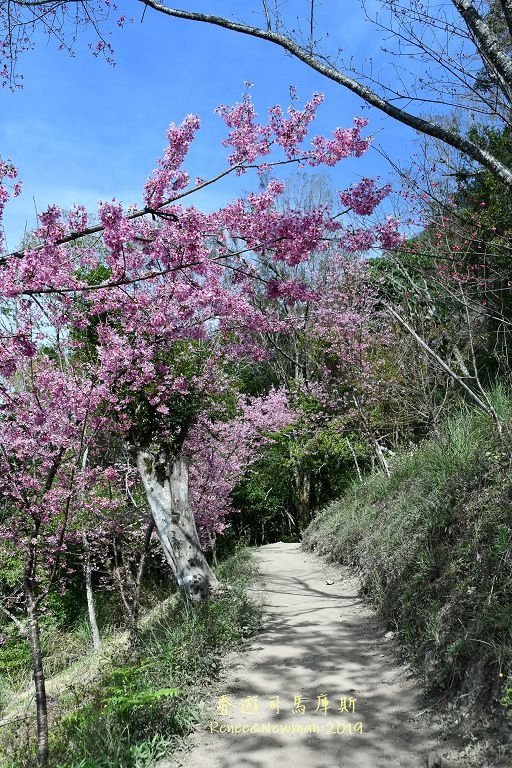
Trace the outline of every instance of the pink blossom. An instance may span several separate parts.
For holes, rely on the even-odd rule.
[[[163,158],[158,161],[158,166],[153,172],[152,176],[145,184],[145,200],[147,205],[152,208],[160,206],[165,197],[169,196],[171,192],[175,192],[187,186],[189,179],[188,174],[180,168],[188,152],[191,144],[200,126],[199,118],[194,115],[188,115],[178,127],[173,122],[167,131],[168,145],[165,151]]]
[[[145,187],[146,215],[138,215],[115,199],[98,206],[104,241],[99,246],[77,236],[88,224],[87,210],[78,204],[65,218],[55,205],[40,215],[34,243],[15,257],[6,259],[0,273],[0,294],[13,303],[15,318],[0,348],[0,370],[5,418],[1,421],[0,490],[19,512],[18,531],[22,542],[30,542],[33,521],[39,521],[46,569],[58,546],[52,538],[65,509],[75,512],[80,499],[91,536],[97,527],[97,548],[105,528],[118,531],[123,522],[119,499],[91,497],[95,482],[100,487],[121,485],[120,472],[106,449],[110,436],[133,447],[144,425],[151,445],[165,447],[188,429],[185,447],[191,458],[191,494],[201,532],[220,532],[227,524],[232,489],[274,431],[286,428],[295,419],[285,391],[277,390],[250,400],[235,392],[229,373],[240,360],[264,361],[270,354],[260,341],[265,334],[284,334],[299,329],[301,301],[310,304],[308,331],[326,353],[317,368],[317,395],[330,404],[328,384],[340,400],[349,381],[368,388],[369,371],[360,361],[370,344],[368,325],[375,303],[360,264],[345,254],[401,243],[397,221],[391,217],[377,226],[357,229],[339,219],[338,212],[323,204],[304,212],[276,205],[285,185],[279,179],[208,214],[174,195],[190,183],[184,164],[199,126],[199,118],[189,115],[181,124],[169,127],[167,147]],[[249,95],[235,106],[218,108],[229,129],[224,145],[232,148],[231,165],[265,164],[275,152],[285,163],[292,159],[315,166],[362,154],[370,143],[360,135],[367,121],[356,117],[353,128],[335,130],[331,138],[315,137],[312,147],[303,148],[322,97],[315,93],[302,109],[272,107],[268,125],[259,124]],[[388,190],[366,179],[339,197],[365,216]],[[6,183],[17,177],[14,167],[0,164],[0,214],[11,193]],[[236,397],[236,415],[223,413],[220,404]],[[321,273],[314,270],[321,257],[326,267]],[[86,446],[88,465],[82,466]]]
[[[313,301],[317,296],[316,292],[311,289],[308,285],[292,279],[285,281],[281,281],[274,279],[267,282],[267,296],[270,298],[277,298],[279,297],[287,299],[289,303],[302,302]]]
[[[306,104],[303,110],[296,110],[292,105],[288,109],[288,119],[284,118],[281,107],[277,104],[270,109],[270,125],[274,135],[274,139],[276,143],[282,146],[288,159],[292,159],[298,155],[300,146],[306,135],[310,124],[316,118],[316,109],[323,102],[324,98],[323,94],[318,93],[314,93],[312,97]]]
[[[250,95],[246,93],[241,101],[232,107],[221,105],[214,111],[222,117],[226,124],[231,130],[227,138],[223,141],[223,145],[233,147],[235,151],[229,156],[229,161],[232,166],[245,162],[253,162],[258,157],[270,154],[270,143],[271,129],[256,123],[256,113]]]
[[[348,190],[339,193],[340,202],[344,205],[350,208],[356,213],[362,215],[368,215],[372,213],[375,208],[391,191],[391,186],[387,184],[379,188],[377,187],[376,180],[365,177],[358,183],[351,186]]]
[[[403,242],[405,238],[399,231],[399,220],[395,217],[389,215],[384,223],[376,225],[377,238],[381,247],[385,249],[391,249],[395,248]]]
[[[312,142],[314,148],[307,153],[308,163],[312,166],[323,164],[330,166],[334,166],[341,160],[350,156],[361,157],[369,148],[372,139],[366,138],[361,138],[361,130],[367,125],[368,121],[362,118],[355,117],[354,122],[354,127],[350,129],[346,129],[336,128],[333,133],[333,138],[329,139],[319,136],[315,137]]]
[[[190,494],[196,520],[204,545],[208,548],[212,536],[223,532],[227,525],[227,516],[234,510],[230,494],[243,475],[248,465],[257,459],[260,448],[270,440],[272,434],[290,425],[297,415],[291,410],[286,393],[282,390],[271,389],[266,396],[247,399],[240,398],[238,404],[238,416],[228,421],[213,423],[206,417],[201,418],[188,437],[186,447],[192,458],[190,470]]]

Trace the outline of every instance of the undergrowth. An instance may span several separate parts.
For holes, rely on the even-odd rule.
[[[344,496],[327,506],[312,523],[304,535],[305,546],[358,570],[364,594],[386,621],[390,629],[394,630],[406,654],[424,674],[429,691],[477,713],[490,709],[501,716],[512,716],[512,403],[500,391],[493,395],[505,428],[501,436],[483,413],[463,409],[445,422],[441,435],[408,452],[393,457],[390,479],[379,473],[351,486]]]
[[[187,733],[201,717],[200,700],[205,682],[216,676],[223,654],[254,633],[259,625],[259,610],[247,599],[246,588],[254,574],[252,562],[247,550],[241,550],[217,567],[217,575],[221,581],[230,585],[231,589],[219,598],[194,607],[178,597],[168,602],[166,610],[142,629],[136,653],[125,651],[105,673],[91,685],[67,689],[51,706],[52,718],[50,751],[54,768],[151,768],[158,759],[169,757],[178,739]],[[25,768],[34,764],[34,734],[16,729],[3,739],[0,749],[0,763],[7,768]]]

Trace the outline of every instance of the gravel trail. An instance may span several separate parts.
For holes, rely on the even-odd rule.
[[[246,649],[227,658],[223,678],[212,693],[211,704],[213,715],[206,728],[193,734],[188,750],[177,759],[181,768],[385,768],[424,768],[430,753],[429,765],[437,765],[431,751],[444,752],[448,746],[440,742],[433,726],[428,726],[422,712],[425,707],[419,687],[407,668],[398,663],[392,653],[392,640],[372,611],[364,605],[358,594],[358,583],[344,568],[328,565],[315,555],[301,551],[299,544],[277,543],[261,547],[255,552],[261,576],[252,591],[262,599],[264,611],[263,629]]]

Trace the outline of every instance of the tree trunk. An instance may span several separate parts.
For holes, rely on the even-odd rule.
[[[311,476],[309,472],[300,468],[296,464],[293,468],[293,474],[295,489],[295,493],[297,509],[297,527],[301,533],[308,525],[311,521],[310,503],[311,493]]]
[[[192,602],[200,602],[206,599],[210,593],[218,590],[220,585],[208,564],[200,546],[193,513],[189,503],[188,484],[188,466],[181,456],[169,459],[163,452],[157,455],[141,449],[137,456],[137,464],[161,544],[166,558],[176,578],[178,585]]]
[[[379,442],[371,432],[369,436],[374,447],[378,462],[381,468],[388,478],[391,477],[389,466],[386,460],[381,446]]]
[[[380,467],[383,470],[387,477],[391,476],[390,470],[379,442],[366,416],[362,406],[355,392],[353,393],[353,399],[361,419],[365,432],[373,447]],[[372,472],[373,470],[373,464],[372,466]]]
[[[29,592],[26,594],[27,602],[28,626],[29,638],[31,646],[32,656],[33,676],[35,688],[38,738],[37,745],[37,762],[38,768],[45,768],[48,764],[49,751],[48,746],[48,726],[47,703],[40,639],[40,633],[37,606],[33,593]]]
[[[155,525],[153,518],[150,519],[147,525],[142,549],[133,586],[133,591],[131,603],[130,620],[130,647],[134,658],[139,650],[140,640],[139,623],[140,601],[142,582],[147,557],[151,543],[151,538]]]
[[[92,569],[90,555],[90,545],[85,532],[83,532],[83,542],[85,554],[84,569],[88,615],[92,634],[93,646],[94,650],[99,650],[101,647],[101,640],[96,615],[92,585]]]
[[[345,439],[354,461],[355,466],[359,481],[361,483],[363,482],[363,478],[362,474],[357,457],[351,442],[347,436]]]

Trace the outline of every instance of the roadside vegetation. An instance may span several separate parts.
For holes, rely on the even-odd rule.
[[[50,703],[52,765],[61,768],[150,768],[160,759],[169,758],[178,743],[202,717],[202,704],[208,682],[215,679],[223,654],[236,647],[258,629],[259,609],[247,596],[246,589],[254,576],[254,567],[248,550],[241,549],[218,565],[217,576],[229,587],[221,598],[192,607],[177,593],[154,606],[142,619],[138,647],[130,649],[127,633],[113,627],[99,656],[90,652],[90,639],[84,637],[83,624],[78,620],[73,630],[63,634],[59,628],[48,626],[43,633],[43,646],[55,649],[47,668]],[[33,705],[26,696],[26,688],[30,683],[31,662],[25,640],[0,651],[4,708],[0,715],[2,722],[15,721],[0,728],[0,764],[5,768],[23,768],[34,764],[36,750]]]
[[[304,534],[305,546],[333,560],[355,568],[361,579],[363,593],[392,629],[408,659],[422,672],[428,691],[442,701],[444,709],[449,701],[473,716],[493,714],[499,721],[512,717],[512,468],[512,400],[497,388],[491,399],[504,424],[503,435],[498,436],[490,419],[478,411],[462,408],[444,422],[438,435],[392,457],[390,478],[380,472],[353,483],[343,496],[325,507]]]

